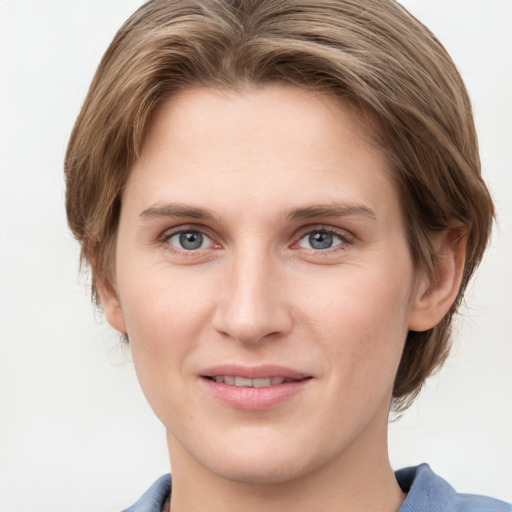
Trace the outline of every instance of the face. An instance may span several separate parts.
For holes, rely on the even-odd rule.
[[[371,143],[372,132],[355,110],[333,98],[284,85],[272,85],[239,93],[199,88],[184,91],[161,106],[154,118],[139,160],[135,163],[123,195],[117,245],[115,291],[102,290],[107,319],[121,332],[127,332],[138,377],[149,402],[167,429],[171,455],[189,465],[231,480],[250,482],[281,482],[312,473],[322,467],[366,459],[385,449],[386,427],[394,378],[414,307],[414,275],[396,190],[388,176],[388,165],[382,153]]]

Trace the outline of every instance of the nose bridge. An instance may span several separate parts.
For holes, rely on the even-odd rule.
[[[241,342],[256,342],[270,335],[285,334],[291,326],[291,317],[288,310],[285,295],[285,291],[282,287],[284,279],[283,271],[280,267],[279,258],[273,254],[270,248],[264,249],[259,244],[247,243],[238,247],[232,254],[224,289],[220,291],[220,296],[214,320],[215,328],[219,331]]]

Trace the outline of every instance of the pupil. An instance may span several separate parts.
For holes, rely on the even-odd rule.
[[[311,246],[315,249],[325,249],[331,247],[333,242],[333,238],[332,234],[328,233],[316,232],[318,233],[313,233],[309,235],[309,241]]]
[[[181,245],[184,249],[189,250],[197,249],[201,247],[203,241],[203,237],[201,233],[195,232],[187,232],[180,234],[179,240]]]

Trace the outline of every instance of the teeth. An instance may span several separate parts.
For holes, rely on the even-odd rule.
[[[237,376],[234,381],[234,385],[238,387],[252,387],[252,383],[253,383],[252,379],[249,379]]]
[[[271,385],[271,379],[269,378],[256,378],[258,379],[253,379],[252,383],[252,387],[266,387]]]
[[[251,379],[238,376],[214,376],[213,380],[218,383],[222,383],[235,386],[242,387],[253,387],[257,388],[278,385],[286,381],[284,380],[290,381],[290,379],[286,379],[282,377],[261,378]]]

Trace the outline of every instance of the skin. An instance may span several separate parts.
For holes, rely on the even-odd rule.
[[[166,428],[173,476],[172,511],[289,510],[352,511],[361,510],[396,511],[405,496],[394,479],[387,452],[387,424],[393,383],[408,329],[428,329],[441,319],[456,296],[464,248],[449,235],[440,235],[436,243],[443,256],[436,283],[415,274],[407,245],[398,195],[389,177],[388,162],[373,141],[374,133],[353,108],[335,99],[281,84],[237,92],[197,88],[185,90],[165,103],[156,111],[139,160],[135,163],[123,194],[113,285],[100,278],[99,289],[108,321],[119,331],[128,334],[136,371],[149,403]],[[256,411],[232,407],[212,396],[201,375],[205,368],[226,363],[250,366],[279,363],[311,377],[301,391],[275,407]],[[184,249],[180,235],[197,236],[204,236],[200,248]],[[333,244],[320,248],[310,234]]]

